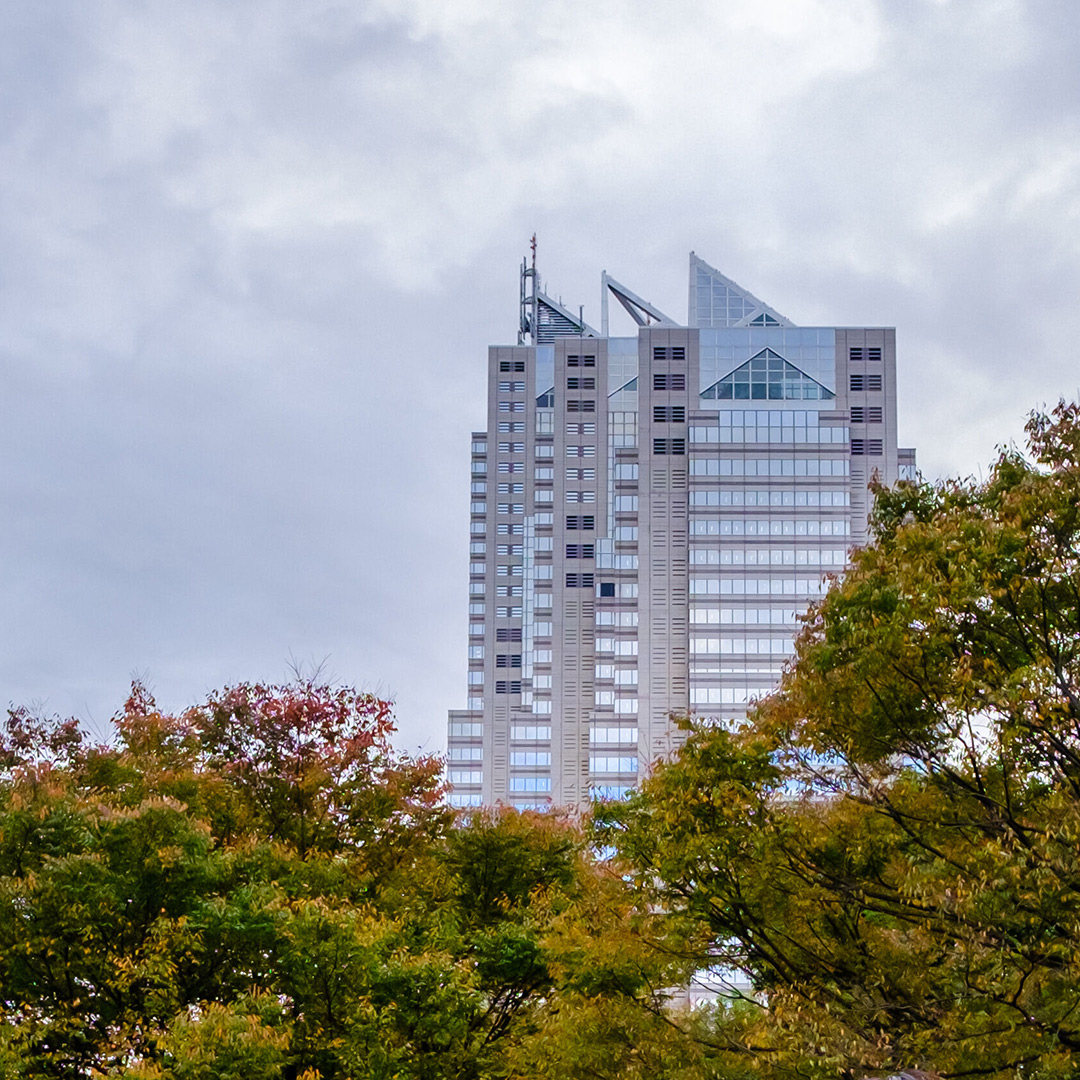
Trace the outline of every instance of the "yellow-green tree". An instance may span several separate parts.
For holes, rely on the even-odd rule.
[[[758,1002],[684,1018],[667,1015],[699,1049],[699,1070],[723,1077],[750,1065],[764,1076],[860,1076],[892,1068],[922,1066],[947,1076],[1062,1077],[1080,1073],[1080,409],[1063,403],[1050,416],[1034,415],[1028,425],[1030,460],[1012,449],[1001,453],[986,481],[902,486],[878,493],[873,543],[855,554],[852,568],[813,611],[797,643],[796,663],[742,731],[727,732],[695,723],[680,760],[660,766],[627,806],[608,809],[601,824],[635,882],[639,912],[653,913],[660,947],[696,951],[698,966],[734,968],[752,981]]]

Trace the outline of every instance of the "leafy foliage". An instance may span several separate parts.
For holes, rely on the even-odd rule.
[[[877,493],[876,542],[855,554],[853,568],[811,612],[781,690],[763,701],[747,728],[731,733],[694,723],[680,760],[660,766],[629,805],[608,810],[601,829],[626,860],[642,908],[658,913],[657,939],[673,950],[698,942],[697,967],[724,967],[750,981],[756,1002],[683,1024],[685,1036],[702,1048],[701,1069],[725,1077],[750,1063],[767,1076],[834,1077],[922,1065],[946,1076],[1051,1077],[1076,1075],[1080,1063],[1080,409],[1064,404],[1028,424],[1032,461],[1004,450],[986,481],[903,486]]]
[[[177,717],[161,713],[144,687],[136,686],[117,722],[116,746],[88,746],[76,726],[13,710],[0,751],[0,1076],[68,1077],[108,1075],[179,1080],[200,1077],[483,1077],[504,1072],[502,1047],[523,1037],[552,980],[543,938],[557,912],[570,903],[585,870],[579,834],[556,819],[494,812],[457,823],[441,801],[441,763],[435,759],[408,760],[392,751],[390,706],[369,695],[307,683],[233,687]]]

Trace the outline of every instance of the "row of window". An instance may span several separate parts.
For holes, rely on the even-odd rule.
[[[690,654],[750,654],[791,655],[794,650],[791,638],[751,637],[736,636],[719,638],[715,637],[690,637]]]
[[[880,406],[851,406],[851,423],[879,423],[883,422],[883,408]]]
[[[622,727],[594,725],[590,728],[590,744],[636,744],[638,740],[638,729],[634,727]]]
[[[591,774],[624,773],[636,773],[638,769],[638,758],[634,756],[594,755],[589,756],[589,770]]]
[[[686,419],[686,407],[682,405],[659,405],[653,407],[652,415],[654,423],[685,423]]]
[[[639,622],[639,613],[634,611],[596,611],[595,616],[595,624],[609,626],[637,626]]]
[[[709,704],[742,705],[766,696],[775,690],[775,687],[748,687],[744,688],[692,687],[690,691],[690,704]]]
[[[708,530],[707,535],[733,536],[758,536],[765,537],[788,536],[847,536],[850,532],[850,522],[846,519],[740,519],[716,518],[717,530]]]
[[[795,506],[848,507],[850,503],[850,492],[837,490],[763,490],[731,488],[717,489],[711,488],[691,491],[689,498],[690,505],[711,506]]]
[[[746,578],[738,576],[713,579],[698,579],[700,592],[712,595],[757,595],[788,596],[804,594],[814,596],[822,594],[825,590],[827,583],[821,577],[807,578],[792,577]],[[691,551],[691,564],[718,563],[718,558],[708,559],[694,556],[719,555],[715,551]],[[704,583],[715,581],[715,586]]]
[[[806,427],[784,428],[763,426],[729,427],[693,426],[688,431],[689,441],[694,444],[761,443],[799,444],[847,443],[850,429],[845,425],[832,427]]]
[[[744,624],[795,625],[797,621],[797,612],[790,608],[759,608],[732,607],[728,608],[693,608],[690,613],[690,624]]]
[[[694,457],[690,463],[690,474],[698,476],[849,476],[850,464],[847,458],[765,458],[761,459],[747,458],[718,458]]]
[[[566,381],[567,390],[596,390],[596,380],[594,376],[569,376]]]
[[[663,373],[654,373],[653,378],[653,390],[682,391],[686,389],[686,373],[678,372],[665,374]]]
[[[718,565],[771,565],[841,567],[846,564],[846,549],[788,548],[763,548],[720,548],[714,563]],[[695,535],[702,535],[703,531],[691,529]],[[712,525],[716,522],[692,523]]]

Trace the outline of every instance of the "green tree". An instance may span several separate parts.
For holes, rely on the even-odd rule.
[[[116,745],[90,746],[73,725],[14,709],[0,738],[0,1076],[61,1077],[113,1075],[170,1080],[226,1076],[332,1078],[486,1077],[505,1073],[503,1048],[527,1036],[552,982],[543,939],[580,887],[589,865],[578,830],[553,818],[490,812],[459,822],[441,801],[441,762],[432,758],[410,760],[392,750],[389,706],[373,696],[302,682],[285,686],[236,686],[177,716],[161,713],[146,690],[136,685],[117,722]]]
[[[719,1076],[737,1073],[748,1061],[767,1076],[831,1077],[920,1065],[947,1076],[1058,1077],[1080,1072],[1080,408],[1064,404],[1028,423],[1031,459],[1003,450],[987,479],[877,491],[873,543],[855,554],[852,568],[811,612],[781,689],[760,704],[747,728],[731,733],[694,722],[680,759],[659,766],[628,805],[606,810],[601,831],[618,848],[639,894],[638,911],[658,913],[658,941],[673,950],[696,949],[696,966],[733,968],[752,980],[758,1003],[677,1022],[701,1049],[700,1068]]]

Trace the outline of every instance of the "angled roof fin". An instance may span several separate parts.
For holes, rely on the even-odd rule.
[[[604,271],[602,275],[602,334],[607,337],[608,329],[608,298],[609,292],[614,295],[638,326],[655,325],[673,327],[680,325],[649,302],[638,296]]]

